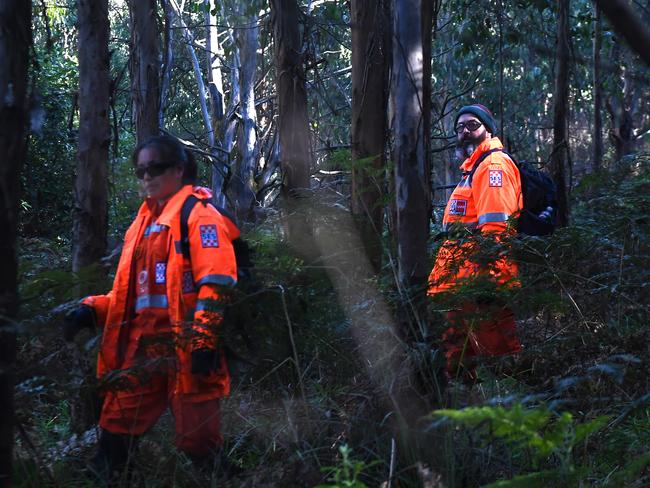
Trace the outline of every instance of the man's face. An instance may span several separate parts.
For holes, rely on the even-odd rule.
[[[490,137],[490,134],[480,120],[472,114],[462,114],[459,118],[455,128],[457,136],[457,153],[462,159],[469,157],[483,141]]]

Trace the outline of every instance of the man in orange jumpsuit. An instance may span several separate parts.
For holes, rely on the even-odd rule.
[[[195,460],[211,460],[221,447],[219,399],[229,394],[230,380],[219,336],[222,318],[220,301],[225,289],[237,283],[237,268],[231,241],[238,237],[239,230],[212,206],[204,202],[195,205],[188,219],[189,257],[182,253],[180,212],[184,202],[191,194],[204,201],[210,198],[209,190],[193,186],[198,171],[193,157],[173,138],[165,136],[150,139],[137,147],[133,155],[135,172],[147,196],[126,235],[112,290],[106,295],[86,297],[79,308],[66,317],[66,338],[71,339],[81,328],[95,324],[104,328],[97,366],[99,378],[105,382],[105,394],[100,420],[101,431],[98,452],[93,463],[96,469],[109,472],[125,465],[134,440],[152,427],[169,405],[175,418],[176,445]]]
[[[491,113],[484,105],[475,104],[462,107],[456,116],[457,154],[463,161],[460,167],[463,173],[446,206],[443,219],[443,230],[448,236],[439,250],[429,280],[428,294],[432,296],[440,293],[454,291],[457,287],[478,277],[487,278],[502,286],[515,286],[518,274],[517,265],[506,256],[497,256],[488,263],[479,264],[476,259],[478,243],[473,237],[478,233],[499,239],[505,234],[514,232],[507,220],[522,209],[522,196],[519,170],[510,158],[500,150],[503,145],[495,135],[497,126]],[[473,381],[475,377],[473,358],[480,355],[497,356],[520,352],[521,346],[516,336],[514,314],[500,301],[481,301],[465,300],[459,310],[448,313],[447,319],[450,326],[443,335],[443,348],[445,352],[447,375],[453,378],[462,374],[464,379]]]

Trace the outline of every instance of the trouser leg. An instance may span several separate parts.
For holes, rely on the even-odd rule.
[[[209,456],[220,451],[223,441],[221,433],[220,404],[219,398],[197,401],[190,395],[176,395],[171,401],[172,411],[174,415],[176,430],[175,443],[179,449],[194,457]]]
[[[501,303],[487,304],[477,304],[473,302],[466,302],[459,311],[450,312],[447,317],[450,326],[443,335],[443,344],[445,352],[447,372],[451,378],[461,376],[468,381],[476,380],[476,356],[499,356],[516,353],[521,350],[521,345],[516,335],[514,313],[507,307]]]

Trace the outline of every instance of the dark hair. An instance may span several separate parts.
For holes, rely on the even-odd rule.
[[[138,145],[133,152],[131,160],[133,165],[137,166],[137,161],[140,151],[146,148],[151,148],[157,150],[163,162],[175,162],[183,168],[183,184],[196,184],[198,170],[196,161],[192,153],[183,147],[177,138],[166,135],[161,136],[155,136],[148,139]]]

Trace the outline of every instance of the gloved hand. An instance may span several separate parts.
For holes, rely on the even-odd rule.
[[[69,342],[73,340],[77,333],[84,328],[94,328],[96,321],[95,312],[93,308],[87,305],[81,305],[67,314],[64,319],[63,331],[64,339]]]
[[[219,352],[215,349],[201,348],[203,349],[198,349],[192,352],[191,357],[191,374],[207,375],[218,370],[220,363]]]

